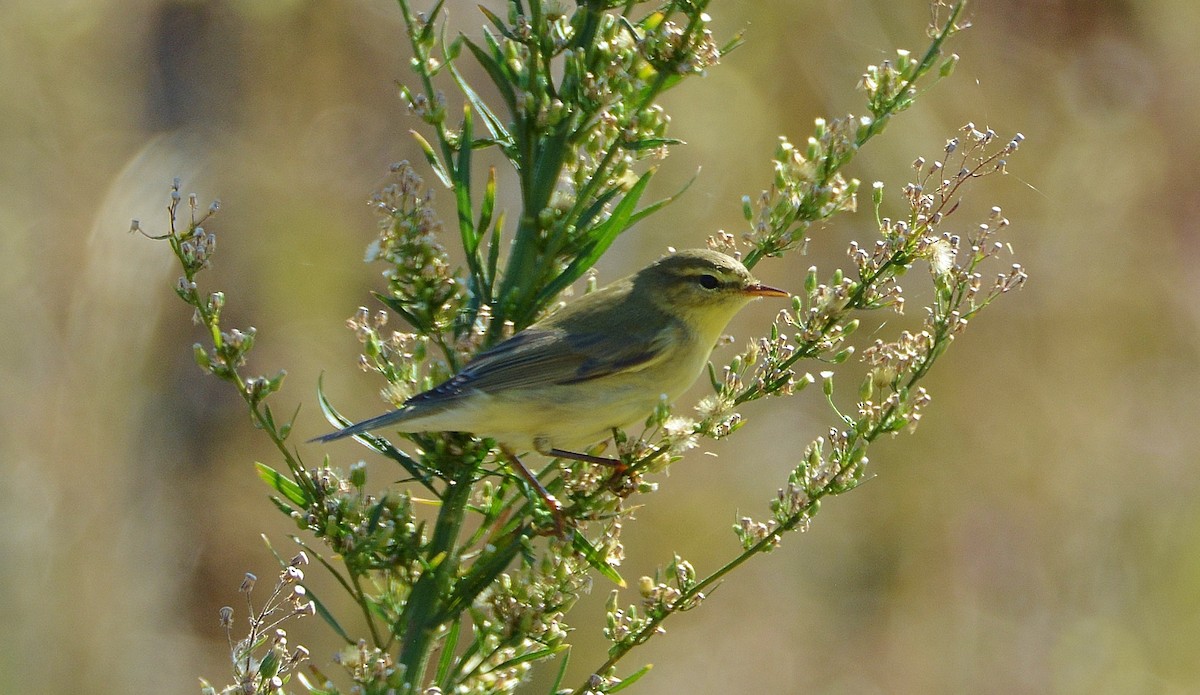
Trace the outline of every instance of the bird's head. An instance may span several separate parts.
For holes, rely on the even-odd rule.
[[[704,333],[719,333],[738,310],[755,297],[788,297],[784,291],[762,284],[737,260],[719,252],[703,249],[682,250],[666,256],[638,272],[633,279],[635,293],[643,296],[645,300]]]

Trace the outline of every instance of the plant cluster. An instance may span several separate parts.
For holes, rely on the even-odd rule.
[[[900,216],[887,217],[883,185],[871,188],[876,234],[848,245],[848,268],[809,268],[790,307],[726,365],[708,371],[713,391],[689,413],[662,402],[639,432],[613,431],[619,468],[555,459],[537,474],[541,484],[561,501],[570,532],[556,536],[546,505],[490,441],[459,432],[357,436],[359,443],[405,472],[405,484],[371,487],[365,464],[309,466],[287,442],[295,416],[281,422],[266,403],[283,378],[242,375],[256,332],[222,328],[223,294],[199,292],[195,278],[211,261],[216,237],[204,227],[218,206],[202,211],[193,195],[184,220],[178,183],[172,188],[167,239],[184,270],[176,289],[208,336],[194,351],[201,369],[236,385],[257,425],[275,442],[286,472],[259,463],[259,474],[274,490],[273,501],[305,535],[293,539],[324,566],[361,609],[353,625],[307,593],[305,605],[346,641],[337,679],[311,663],[306,671],[266,636],[270,623],[254,611],[250,638],[232,643],[235,692],[282,693],[293,675],[311,693],[501,693],[514,691],[537,663],[559,660],[551,692],[606,693],[626,688],[649,667],[619,675],[618,665],[634,648],[661,633],[667,617],[701,606],[709,589],[745,561],[778,546],[786,532],[807,528],[823,498],[853,489],[867,472],[872,441],[915,428],[931,399],[921,382],[941,355],[985,306],[1026,279],[1019,264],[987,270],[1009,251],[999,236],[1008,224],[997,208],[973,227],[953,217],[966,185],[1000,172],[1022,141],[968,125],[947,143],[938,161],[916,160]],[[490,25],[479,39],[446,35],[441,1],[424,14],[398,0],[411,43],[416,83],[400,93],[429,134],[413,134],[434,177],[451,195],[456,219],[445,226],[434,210],[432,191],[410,163],[397,164],[389,182],[372,200],[381,224],[366,258],[385,267],[381,311],[359,310],[347,323],[362,345],[359,365],[381,376],[381,394],[392,407],[450,376],[474,354],[551,311],[558,296],[586,275],[616,237],[675,198],[642,203],[653,167],[678,142],[667,135],[670,120],[657,101],[664,92],[716,65],[739,41],[717,44],[708,28],[707,0],[580,0],[571,11],[559,0],[508,0],[506,17],[482,9]],[[595,578],[623,588],[621,534],[632,498],[655,491],[655,476],[704,440],[731,436],[742,425],[741,407],[755,399],[795,396],[819,381],[834,423],[807,446],[760,521],[747,516],[735,523],[731,560],[706,574],[677,556],[656,576],[639,578],[633,604],[614,588],[603,630],[611,643],[608,658],[573,688],[566,684],[570,608]],[[926,81],[949,75],[958,57],[944,54],[945,42],[961,28],[962,4],[934,3],[929,47],[918,57],[906,51],[867,69],[860,84],[867,97],[867,116],[820,119],[802,146],[780,139],[768,188],[741,201],[747,228],[741,233],[716,232],[706,243],[754,266],[765,258],[806,254],[815,224],[856,209],[859,182],[844,173],[853,156],[914,102]],[[906,312],[900,280],[920,266],[933,289],[919,328],[855,341],[860,323],[873,312]],[[501,209],[495,167],[480,179],[474,157],[484,149],[511,167],[519,180],[513,224]],[[487,104],[456,66],[465,57],[481,65],[499,102]],[[866,371],[846,406],[839,375],[848,362]],[[439,86],[448,82],[463,96],[459,117]],[[320,405],[333,424],[349,424],[321,393]],[[415,512],[418,501],[433,501],[433,516]],[[392,314],[407,326],[394,331]]]

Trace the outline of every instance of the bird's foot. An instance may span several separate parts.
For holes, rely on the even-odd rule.
[[[508,447],[500,446],[501,450],[512,465],[513,469],[527,482],[544,504],[552,517],[553,529],[553,535],[563,539],[567,536],[568,526],[561,504],[553,495],[549,493],[537,478]]]

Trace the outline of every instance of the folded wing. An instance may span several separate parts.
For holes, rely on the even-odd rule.
[[[574,333],[568,336],[563,329],[530,327],[500,344],[478,355],[455,376],[432,389],[411,398],[405,405],[435,405],[453,400],[472,391],[495,392],[511,389],[533,389],[550,386],[579,383],[605,376],[644,369],[664,359],[666,348],[671,344],[669,333],[661,330],[651,334]]]

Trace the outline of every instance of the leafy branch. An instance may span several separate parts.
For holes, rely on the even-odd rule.
[[[910,210],[905,222],[879,217],[883,187],[876,185],[875,203],[881,238],[870,255],[853,241],[848,252],[857,267],[859,282],[849,281],[837,270],[832,288],[814,282],[815,270],[810,271],[805,297],[797,298],[792,311],[783,311],[767,337],[733,360],[712,402],[726,404],[721,417],[730,418],[733,406],[767,395],[787,395],[817,380],[809,373],[799,379],[790,368],[801,358],[819,358],[838,348],[832,362],[845,362],[856,350],[843,345],[858,323],[845,320],[849,312],[904,307],[895,279],[920,259],[928,262],[935,296],[920,332],[903,331],[894,342],[877,339],[862,351],[861,359],[869,371],[857,392],[856,414],[843,414],[834,401],[834,371],[821,372],[822,390],[838,421],[827,434],[812,441],[771,504],[771,518],[763,523],[744,516],[733,529],[743,545],[740,554],[700,580],[688,564],[685,572],[678,557],[667,567],[672,584],[642,580],[642,607],[609,605],[609,635],[613,642],[608,659],[573,693],[605,692],[623,682],[611,674],[617,664],[637,646],[662,633],[662,623],[673,614],[697,607],[709,589],[749,559],[778,547],[787,532],[806,529],[824,498],[850,491],[864,478],[868,446],[883,435],[893,435],[916,426],[931,398],[920,383],[946,349],[976,315],[999,296],[1024,285],[1026,274],[1018,263],[999,273],[985,292],[981,266],[994,260],[1008,248],[995,237],[1008,223],[997,207],[965,237],[940,230],[957,207],[964,183],[1004,171],[1005,158],[1015,152],[1023,138],[1019,135],[999,147],[994,132],[963,128],[964,145],[952,138],[945,147],[954,176],[938,179],[949,168],[942,162],[915,161],[917,180],[903,189]],[[703,420],[692,427],[693,433],[708,433]],[[789,338],[784,328],[799,330]]]
[[[242,372],[256,332],[221,328],[222,293],[201,294],[194,278],[211,262],[216,237],[204,228],[218,205],[201,212],[193,195],[184,219],[178,181],[171,190],[167,240],[184,271],[176,289],[212,342],[194,349],[200,367],[234,386],[285,462],[286,474],[257,463],[275,506],[326,547],[295,537],[358,606],[361,638],[306,589],[306,606],[347,643],[336,660],[357,693],[512,693],[535,664],[562,657],[555,690],[563,683],[568,649],[566,615],[596,573],[621,588],[622,535],[631,497],[655,491],[653,477],[705,439],[730,437],[744,422],[737,408],[760,398],[793,395],[820,381],[835,423],[807,446],[761,522],[746,516],[733,527],[742,550],[707,576],[677,556],[658,575],[637,581],[640,604],[620,607],[620,590],[613,591],[604,631],[612,643],[607,659],[573,693],[616,692],[647,674],[648,666],[619,679],[614,670],[634,648],[661,633],[667,617],[699,606],[714,585],[752,557],[778,547],[785,533],[806,528],[825,497],[851,491],[864,477],[872,442],[916,426],[931,398],[921,384],[935,362],[982,309],[1026,280],[1023,268],[1013,263],[988,286],[982,271],[1008,249],[997,237],[1008,224],[997,208],[967,233],[950,227],[966,185],[1003,170],[1020,143],[969,125],[946,145],[942,161],[914,163],[915,180],[902,190],[908,211],[896,221],[884,216],[883,186],[872,188],[877,238],[848,248],[851,268],[823,274],[811,266],[792,305],[723,369],[709,368],[713,391],[688,418],[662,401],[639,434],[612,431],[617,467],[553,459],[536,475],[574,525],[566,537],[546,537],[552,520],[530,480],[514,474],[511,461],[492,441],[461,433],[401,434],[402,440],[361,433],[356,440],[398,470],[403,481],[372,489],[366,464],[307,468],[287,442],[295,416],[281,423],[264,401],[280,388],[283,375],[250,378]],[[680,142],[668,136],[669,118],[657,102],[663,93],[713,67],[741,38],[719,45],[709,32],[708,0],[580,0],[572,13],[559,2],[508,0],[505,17],[480,7],[487,24],[480,37],[447,36],[444,0],[423,13],[398,0],[413,56],[414,86],[400,86],[400,96],[429,130],[412,134],[436,180],[453,195],[455,250],[443,247],[444,229],[424,180],[407,161],[394,166],[391,179],[371,200],[380,218],[367,260],[385,265],[386,288],[375,294],[385,310],[358,309],[347,323],[362,347],[358,366],[381,377],[383,399],[394,407],[454,375],[473,355],[540,318],[567,288],[583,278],[617,237],[679,197],[642,201],[658,161]],[[782,139],[774,155],[772,184],[756,199],[741,200],[748,229],[740,237],[719,231],[707,243],[754,266],[765,258],[807,251],[812,225],[856,208],[859,182],[843,173],[855,156],[936,79],[950,74],[958,58],[944,53],[946,42],[963,28],[963,2],[935,3],[929,44],[919,59],[904,50],[862,76],[869,116],[819,120],[803,148]],[[920,329],[851,344],[865,312],[906,308],[899,280],[919,264],[928,264],[933,291]],[[301,662],[264,641],[260,629],[247,641],[231,642],[237,692],[282,693],[284,674]],[[853,409],[840,408],[834,368],[855,359],[866,375],[854,391]],[[516,172],[518,209],[507,227],[495,163],[480,171],[483,156]],[[477,62],[499,101],[488,105],[458,67],[460,59]],[[311,693],[341,693],[316,664],[296,677]],[[318,386],[318,403],[331,424],[349,424]],[[448,84],[463,98],[460,118],[439,89]],[[817,375],[796,370],[803,359],[829,367]]]

